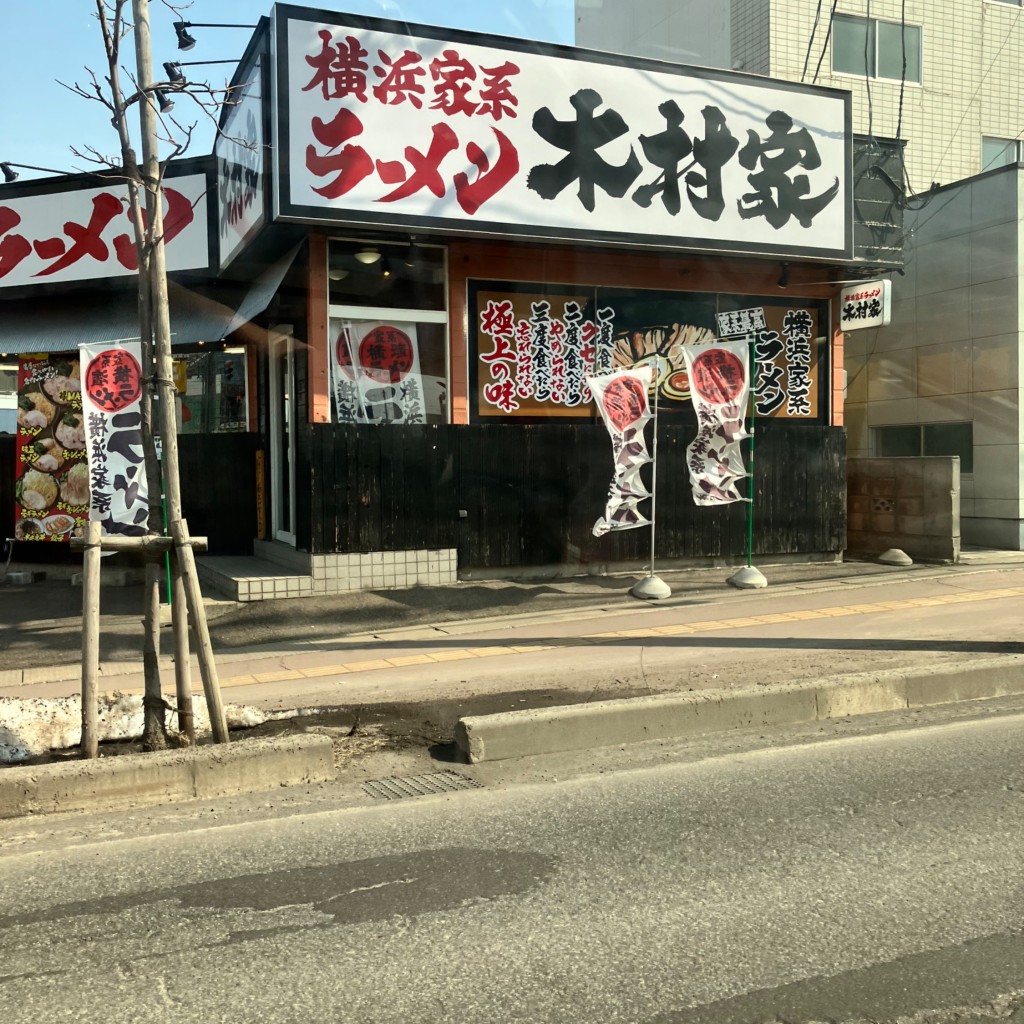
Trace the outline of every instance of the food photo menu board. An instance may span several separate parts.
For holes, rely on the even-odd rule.
[[[64,356],[22,356],[19,365],[15,474],[15,539],[30,541],[67,541],[70,537],[83,535],[89,504],[89,482],[79,360],[76,354]]]

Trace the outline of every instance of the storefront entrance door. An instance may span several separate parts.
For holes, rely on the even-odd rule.
[[[290,326],[279,326],[271,329],[270,363],[271,499],[272,531],[275,539],[293,546],[296,542],[295,530],[295,428],[297,423],[295,385],[295,345]]]

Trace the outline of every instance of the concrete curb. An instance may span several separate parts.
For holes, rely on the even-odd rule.
[[[239,793],[275,789],[280,786],[326,781],[334,778],[333,747],[330,737],[315,735],[238,740],[227,745],[206,745],[195,748],[37,766],[10,767],[0,770],[0,819],[62,811],[98,811],[232,795]]]
[[[460,719],[456,726],[456,745],[470,763],[662,739],[673,739],[744,728],[803,724],[829,719],[1024,693],[1024,657],[1011,656],[997,659],[967,660],[931,670],[907,669],[836,677],[810,683],[768,688],[756,687],[613,700],[545,709],[515,711]]]

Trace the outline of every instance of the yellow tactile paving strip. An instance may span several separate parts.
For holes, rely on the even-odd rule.
[[[220,678],[221,687],[234,687],[273,682],[293,681],[476,659],[532,653],[583,645],[597,645],[614,640],[687,635],[770,625],[955,604],[1002,600],[1024,596],[1024,587],[980,591],[960,591],[941,596],[851,604],[820,609],[762,614],[731,618],[721,618],[661,626],[654,626],[573,636],[555,642],[481,647],[469,647],[301,668],[288,668]],[[120,692],[136,693],[142,690],[121,689]]]

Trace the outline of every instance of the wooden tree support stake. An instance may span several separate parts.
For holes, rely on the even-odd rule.
[[[174,641],[174,657],[177,707],[179,734],[187,739],[189,745],[194,746],[196,742],[191,684],[191,673],[189,643],[189,627],[186,590],[176,551],[171,560],[172,588],[172,618]]]
[[[185,593],[189,619],[195,635],[196,649],[214,741],[225,744],[229,739],[226,717],[221,699],[218,676],[203,605],[203,601],[197,574],[193,550],[189,542],[187,523],[183,518],[170,521],[169,527],[176,546],[176,552]]]
[[[81,711],[82,721],[81,752],[84,758],[96,758],[98,754],[98,704],[99,645],[100,635],[101,528],[100,522],[91,520],[87,523],[83,562],[83,618],[82,643]]]

